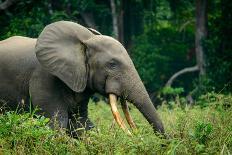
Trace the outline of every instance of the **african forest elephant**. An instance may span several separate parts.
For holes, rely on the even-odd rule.
[[[115,119],[122,129],[128,132],[117,110],[116,103],[118,97],[123,98],[122,107],[128,122],[131,127],[136,127],[129,113],[126,100],[132,102],[138,109],[152,126],[154,130],[164,134],[164,129],[161,121],[137,72],[130,57],[124,47],[116,40],[108,36],[102,35],[95,30],[86,28],[76,23],[67,21],[59,21],[46,26],[37,39],[17,36],[1,41],[0,42],[0,99],[5,101],[7,107],[12,108],[24,105],[29,106],[31,102],[33,107],[39,107],[42,114],[52,119],[55,117],[60,126],[67,128],[72,130],[79,127],[79,123],[70,125],[70,122],[75,122],[74,114],[78,115],[79,122],[85,125],[86,131],[94,126],[88,118],[87,107],[88,109],[88,101],[91,95],[96,92],[109,97],[112,111]]]

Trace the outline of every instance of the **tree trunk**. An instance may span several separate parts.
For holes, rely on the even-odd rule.
[[[119,28],[118,23],[118,18],[116,10],[116,7],[115,0],[110,0],[111,10],[112,17],[113,27],[113,34],[116,39],[119,39],[119,33],[118,26]]]
[[[165,86],[171,86],[174,80],[179,76],[189,72],[194,72],[199,70],[199,74],[201,75],[205,75],[205,61],[203,48],[202,43],[202,39],[204,39],[207,35],[207,26],[206,28],[207,20],[207,8],[206,10],[207,4],[207,0],[196,0],[196,21],[195,40],[195,45],[196,59],[197,65],[192,67],[188,67],[181,70],[175,73],[168,81]]]
[[[80,14],[87,26],[94,29],[97,29],[96,26],[94,19],[94,17],[92,13],[82,12]]]
[[[15,3],[16,0],[5,0],[4,2],[0,4],[0,10],[5,10],[9,7],[14,3]]]
[[[123,0],[121,0],[120,3],[119,11],[118,20],[118,26],[119,38],[118,38],[120,42],[124,45],[124,17],[123,2],[124,4]]]
[[[49,6],[47,6],[48,8],[49,15],[52,15],[53,13],[52,3],[50,2],[49,1],[47,5]]]
[[[206,28],[207,16],[206,10],[207,4],[207,0],[196,0],[196,23],[195,40],[195,44],[196,56],[197,64],[199,67],[200,75],[204,75],[205,73],[205,61],[203,48],[202,43],[202,39],[204,39],[207,35],[207,26]]]

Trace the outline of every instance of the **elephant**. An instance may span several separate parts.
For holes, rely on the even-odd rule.
[[[43,29],[38,38],[31,38],[20,36],[14,36],[0,42],[0,100],[3,100],[6,106],[10,109],[17,107],[23,107],[28,110],[29,106],[40,108],[39,113],[51,119],[57,121],[59,126],[67,129],[71,132],[83,125],[86,131],[94,127],[94,125],[88,117],[88,102],[90,97],[96,92],[104,96],[108,96],[113,115],[116,121],[122,129],[130,134],[130,132],[125,125],[117,109],[117,100],[119,97],[122,101],[122,108],[129,125],[133,128],[136,128],[128,110],[127,101],[131,102],[143,115],[153,128],[154,132],[164,134],[164,128],[161,120],[131,59],[126,50],[121,43],[112,37],[103,35],[96,30],[85,27],[77,23],[69,21],[58,21],[48,25]],[[73,123],[78,118],[78,123]]]

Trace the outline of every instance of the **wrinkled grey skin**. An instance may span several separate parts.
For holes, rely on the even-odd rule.
[[[127,52],[121,44],[113,38],[99,34],[98,32],[84,27],[76,23],[64,21],[60,21],[46,26],[45,28],[37,39],[15,36],[0,42],[0,99],[6,101],[6,105],[13,109],[19,105],[28,107],[31,95],[32,106],[41,108],[41,112],[47,117],[52,118],[56,117],[61,127],[70,128],[71,125],[71,130],[80,126],[80,124],[76,124],[73,115],[76,114],[82,124],[88,119],[88,115],[87,111],[89,98],[95,91],[106,96],[111,93],[130,101],[134,104],[156,131],[164,133],[164,129],[161,121],[157,114],[155,109],[141,80]],[[86,130],[92,128],[93,124],[89,121],[87,121]]]

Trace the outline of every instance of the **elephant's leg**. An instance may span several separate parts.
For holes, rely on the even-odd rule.
[[[30,81],[30,87],[29,89],[32,102],[34,108],[39,108],[39,109],[38,113],[47,117],[51,119],[51,127],[55,127],[57,125],[63,128],[67,128],[68,122],[68,107],[66,103],[63,98],[62,91],[63,91],[65,86],[64,85],[59,79],[45,72],[39,71],[34,73]]]
[[[46,117],[50,118],[50,121],[51,120],[49,125],[53,128],[57,127],[66,128],[67,128],[68,122],[68,115],[67,108],[63,106],[62,105],[62,101],[60,101],[51,97],[51,98],[46,97],[48,96],[43,96],[37,97],[35,93],[32,93],[33,96],[32,99],[33,106],[38,108],[39,109],[37,113],[38,114],[42,115]]]
[[[89,118],[79,117],[76,116],[78,115],[71,115],[70,117],[69,115],[69,120],[68,124],[69,132],[73,137],[78,137],[86,131],[91,129],[94,128],[94,124],[91,122]]]
[[[33,106],[38,108],[37,114],[43,115],[51,120],[49,125],[53,128],[57,127],[66,128],[67,128],[68,120],[68,113],[66,108],[61,106],[62,105],[58,102],[60,101],[50,99],[48,98],[43,99],[45,100],[41,100],[41,98],[33,97],[32,100]],[[49,101],[49,102],[47,101],[48,99]]]
[[[60,110],[58,109],[51,114],[50,115],[51,120],[52,118],[50,125],[52,128],[60,127],[63,128],[67,128],[68,120],[68,114],[66,110]]]
[[[88,117],[88,99],[85,100],[78,104],[78,108],[75,112],[73,111],[69,113],[69,122],[68,127],[69,125],[70,133],[74,136],[76,136],[82,134],[84,130],[89,130],[95,127],[94,126],[94,125]]]

